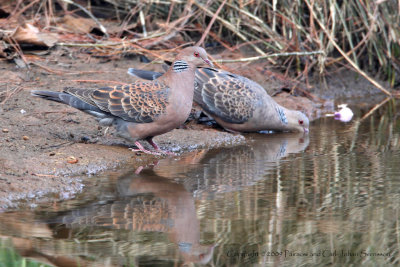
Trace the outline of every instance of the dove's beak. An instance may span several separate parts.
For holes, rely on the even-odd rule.
[[[203,59],[205,63],[209,65],[210,67],[214,67],[214,66],[211,61],[207,59]]]

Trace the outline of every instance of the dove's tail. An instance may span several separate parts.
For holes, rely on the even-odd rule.
[[[76,96],[66,92],[59,92],[47,91],[37,90],[33,90],[32,89],[31,94],[36,97],[40,97],[44,99],[53,101],[63,103],[90,114],[96,116],[95,114],[100,113],[105,113],[98,108],[98,107],[88,103],[82,100]]]
[[[154,80],[158,78],[164,74],[162,73],[156,72],[144,70],[132,68],[129,68],[128,70],[128,74],[129,74],[136,77],[147,80]]]

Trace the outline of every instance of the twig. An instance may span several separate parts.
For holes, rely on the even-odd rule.
[[[18,2],[16,7],[12,13],[9,17],[13,17],[17,18],[24,12],[28,9],[35,4],[41,0],[35,0],[33,1],[27,5],[17,12],[17,10],[22,1],[18,1]]]
[[[261,56],[252,57],[235,59],[220,59],[215,61],[215,62],[220,63],[227,63],[242,62],[255,61],[261,59],[274,57],[287,56],[305,56],[317,54],[324,54],[324,52],[322,51],[311,51],[309,52],[293,52],[277,53]]]
[[[62,75],[66,73],[60,70],[54,70],[42,65],[35,62],[32,62],[30,63],[41,68],[47,71],[47,72],[54,73],[60,75]]]
[[[168,15],[166,20],[166,24],[168,25],[170,21],[171,16],[173,11],[173,9],[175,5],[175,1],[172,1],[172,2],[169,9]]]
[[[140,21],[142,26],[143,34],[144,37],[147,37],[147,33],[145,20],[144,15],[142,10],[140,10],[139,15]]]
[[[10,45],[11,45],[21,58],[23,61],[27,69],[30,69],[29,64],[29,63],[23,53],[21,47],[20,49],[20,45],[16,42],[14,38],[10,36],[5,36],[5,38]]]
[[[138,38],[130,40],[123,40],[120,42],[114,42],[94,43],[57,43],[58,46],[75,47],[101,47],[116,46],[123,45],[127,43],[137,43],[137,42],[145,40],[150,39],[161,36],[166,34],[166,32],[160,32],[152,35],[150,35],[146,37]]]
[[[44,177],[55,178],[60,176],[55,175],[43,174],[36,173],[32,173],[33,176]]]
[[[16,94],[24,88],[20,86],[17,86],[12,89],[10,90],[7,89],[5,92],[0,92],[0,96],[1,98],[3,94],[5,95],[4,99],[0,102],[0,105],[2,105],[7,101],[14,95]],[[8,85],[7,86],[8,88]]]
[[[221,39],[218,35],[218,34],[215,33],[211,31],[207,34],[210,36],[231,52],[235,51],[236,49],[231,47],[230,45],[222,40]],[[199,26],[197,26],[196,29],[199,29],[197,30],[202,31],[202,28]]]
[[[331,35],[327,30],[323,23],[315,16],[314,17],[315,21],[317,21],[317,22],[328,38],[332,44],[354,69],[370,82],[380,90],[390,97],[392,96],[392,94],[384,88],[377,82],[372,78],[368,76],[365,72],[360,69],[339,46]],[[309,8],[311,13],[314,13],[314,10],[313,10],[311,5],[308,0],[306,1],[305,1]]]
[[[227,5],[241,13],[246,17],[250,18],[256,22],[270,37],[275,42],[277,49],[283,49],[284,45],[280,41],[276,40],[280,38],[279,37],[276,31],[271,28],[260,18],[252,14],[246,10],[244,9],[239,8],[236,6],[228,2]],[[274,12],[274,18],[276,21],[276,12]],[[273,10],[276,11],[276,10],[277,9]]]
[[[185,15],[171,23],[166,31],[166,33],[164,37],[163,38],[159,38],[149,44],[145,45],[145,47],[155,46],[156,45],[162,42],[164,42],[174,37],[178,32],[182,30],[188,21],[189,19],[193,17],[194,13],[192,9],[193,2],[195,2],[195,0],[190,0],[186,3],[183,14],[185,14]]]
[[[203,34],[201,38],[196,45],[199,46],[201,46],[203,43],[210,30],[216,19],[216,18],[222,9],[226,2],[226,0],[224,0],[220,6],[218,8],[212,18],[206,29]]]
[[[355,53],[356,50],[363,45],[366,44],[367,40],[369,39],[376,27],[374,27],[375,19],[374,19],[368,27],[368,32],[364,35],[363,36],[362,40],[358,42],[358,44],[352,48],[352,49],[345,53],[348,55]],[[333,59],[325,64],[328,66],[334,64],[343,59],[343,57],[340,57]],[[374,14],[373,18],[377,17]],[[374,11],[375,14],[376,10],[376,8]],[[349,38],[348,38],[349,40],[351,39]],[[344,23],[343,24],[344,26]]]
[[[224,19],[219,16],[216,16],[216,20],[217,19],[227,28],[234,33],[241,39],[246,42],[248,42],[248,40],[246,36],[245,36],[239,31],[230,23]],[[213,17],[215,14],[204,6],[196,1],[194,3],[201,9],[205,12],[210,16]],[[263,56],[267,55],[258,47],[254,45],[251,45],[255,51],[256,51]]]
[[[106,29],[93,14],[84,7],[81,5],[76,3],[71,0],[61,0],[64,2],[75,6],[79,8],[83,11],[90,17],[92,18],[99,27],[100,29],[105,35],[108,40],[109,36]]]
[[[388,97],[383,100],[383,101],[376,105],[368,112],[359,120],[362,121],[369,117],[371,115],[379,108],[391,99],[391,97]]]

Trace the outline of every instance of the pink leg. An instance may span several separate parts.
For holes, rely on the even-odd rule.
[[[140,174],[140,173],[143,169],[145,167],[142,166],[140,166],[136,169],[135,174]]]
[[[135,144],[138,148],[139,149],[135,149],[129,148],[134,152],[142,152],[148,154],[156,155],[160,155],[162,154],[158,151],[153,152],[145,149],[139,142],[140,141],[136,141]]]
[[[146,138],[146,140],[155,150],[156,151],[163,154],[171,155],[175,155],[177,154],[169,151],[167,151],[161,150],[158,146],[152,139],[152,137],[148,137],[150,138]]]

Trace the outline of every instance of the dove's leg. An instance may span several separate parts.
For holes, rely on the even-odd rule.
[[[146,137],[146,141],[154,148],[156,152],[158,152],[162,154],[171,155],[176,155],[175,153],[168,151],[161,150],[157,144],[151,139],[154,137],[148,137],[147,139]]]
[[[161,155],[161,151],[153,151],[155,152],[147,150],[141,145],[139,141],[136,141],[135,144],[138,148],[138,149],[129,148],[134,152],[142,152],[148,154],[157,155]]]

